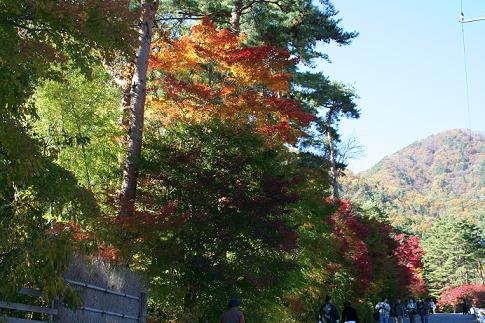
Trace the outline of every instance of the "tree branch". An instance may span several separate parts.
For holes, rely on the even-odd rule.
[[[227,17],[231,16],[231,11],[219,11],[208,13],[186,12],[179,11],[174,15],[181,15],[177,17],[178,16],[164,17],[158,18],[154,21],[166,21],[175,20],[179,21],[190,20],[201,20],[207,17],[211,18],[212,17]],[[254,5],[258,3],[262,3],[273,4],[277,6],[282,10],[284,10],[283,6],[279,1],[273,0],[252,0],[240,9],[241,14],[247,14],[249,9],[251,9]]]
[[[10,25],[26,30],[34,32],[52,32],[52,29],[48,28],[40,28],[30,27],[19,23],[14,20],[9,19],[5,19],[7,20],[0,21],[0,23],[6,25]]]
[[[282,10],[284,10],[283,7],[279,1],[271,0],[252,0],[245,6],[244,6],[241,8],[242,12],[245,10],[251,9],[256,3],[262,3],[273,4],[277,6]]]

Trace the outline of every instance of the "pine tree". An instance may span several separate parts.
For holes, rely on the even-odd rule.
[[[477,264],[484,257],[483,235],[480,231],[478,226],[466,222],[453,216],[446,216],[438,220],[429,230],[425,232],[422,243],[425,254],[423,258],[425,266],[425,277],[428,282],[431,292],[437,294],[449,286],[454,286],[478,282],[481,280],[481,274]]]
[[[338,163],[338,151],[337,146],[340,141],[340,137],[338,133],[338,124],[342,117],[353,118],[359,118],[360,114],[355,101],[356,95],[353,89],[336,82],[331,82],[322,73],[315,73],[307,72],[305,73],[299,73],[295,80],[294,88],[297,92],[298,97],[305,103],[306,109],[316,116],[315,121],[311,125],[315,127],[310,131],[311,135],[302,142],[302,146],[306,148],[310,147],[317,150],[327,157],[330,163],[331,167],[332,189],[334,198],[339,198],[339,186],[338,184],[339,170],[346,166]]]

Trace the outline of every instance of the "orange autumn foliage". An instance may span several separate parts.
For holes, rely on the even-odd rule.
[[[284,141],[293,142],[302,134],[302,130],[314,117],[304,111],[299,102],[289,97],[289,85],[290,75],[286,72],[297,62],[287,51],[270,46],[249,47],[244,45],[245,36],[235,34],[226,29],[217,30],[207,18],[203,23],[192,27],[189,34],[173,41],[167,37],[163,37],[152,45],[150,65],[156,77],[155,85],[152,89],[153,94],[149,100],[151,108],[148,113],[150,119],[160,121],[165,125],[177,120],[188,122],[199,122],[214,118],[254,124],[258,131],[271,136],[276,135]]]

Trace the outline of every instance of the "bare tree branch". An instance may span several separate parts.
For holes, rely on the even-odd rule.
[[[365,147],[359,143],[357,139],[353,136],[342,141],[338,144],[337,149],[338,153],[337,154],[339,164],[347,164],[349,160],[352,160],[361,157],[365,155]]]

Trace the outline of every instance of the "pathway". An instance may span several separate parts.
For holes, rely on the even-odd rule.
[[[472,323],[476,322],[474,316],[472,315],[450,314],[433,314],[428,317],[429,319],[429,323]],[[416,323],[421,323],[419,316],[416,320]],[[405,323],[409,323],[409,320],[405,320]]]

